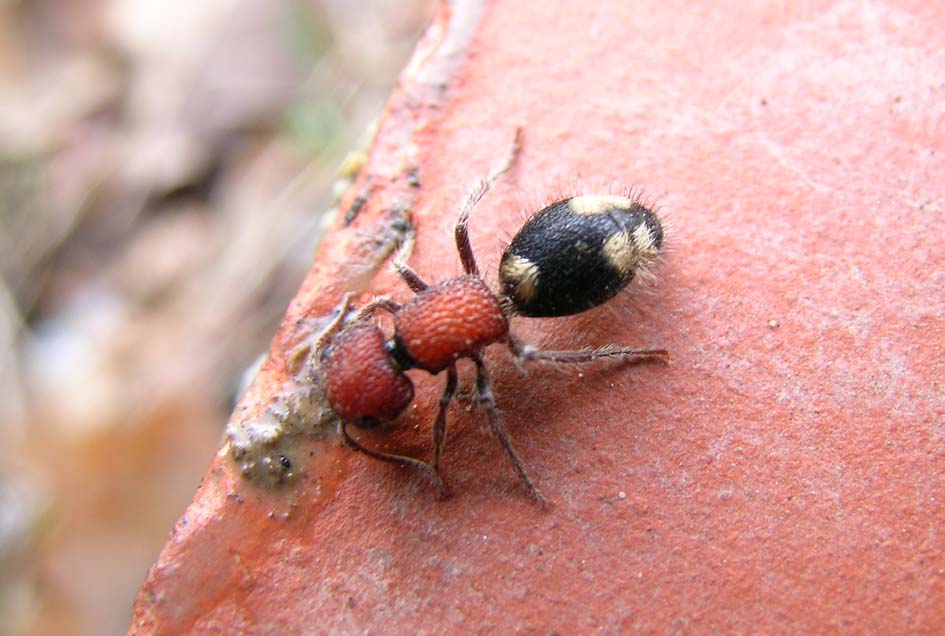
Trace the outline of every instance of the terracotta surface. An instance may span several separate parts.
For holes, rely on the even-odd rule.
[[[533,8],[516,1],[484,7],[462,2],[437,17],[391,100],[365,172],[346,200],[368,192],[367,202],[348,228],[338,222],[273,344],[270,361],[242,402],[240,413],[260,411],[286,375],[284,354],[301,336],[304,316],[324,316],[357,281],[369,281],[367,292],[411,297],[377,257],[392,245],[407,207],[419,239],[410,264],[433,281],[461,272],[450,238],[459,199],[468,185],[501,159],[517,125],[524,126],[524,150],[513,170],[473,214],[470,230],[480,264],[492,286],[502,246],[521,223],[524,208],[547,202],[554,192],[597,178],[640,186],[659,203],[669,225],[668,250],[655,283],[575,318],[512,321],[513,333],[548,349],[612,343],[669,348],[670,367],[537,369],[522,379],[500,346],[488,353],[499,406],[520,453],[552,505],[545,509],[530,501],[493,440],[481,432],[484,414],[454,403],[443,473],[454,494],[443,502],[416,476],[341,448],[333,436],[306,442],[312,456],[293,485],[267,492],[240,480],[227,457],[217,457],[141,589],[130,634],[322,634],[834,633],[931,634],[945,631],[945,327],[945,109],[945,9],[918,2],[812,2],[790,9],[763,3],[573,2]],[[417,398],[397,434],[361,434],[376,447],[430,457],[430,429],[442,380],[417,372]]]

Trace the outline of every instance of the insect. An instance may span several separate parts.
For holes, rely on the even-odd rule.
[[[439,471],[447,430],[447,409],[455,395],[458,381],[457,360],[470,358],[476,367],[476,397],[485,412],[489,426],[530,495],[543,502],[543,495],[528,475],[500,417],[482,351],[490,343],[505,342],[518,364],[540,361],[574,364],[615,357],[630,363],[669,361],[666,349],[626,348],[614,345],[578,351],[543,351],[521,343],[510,333],[509,322],[514,315],[533,317],[570,315],[590,309],[613,297],[656,258],[662,245],[663,232],[657,216],[632,196],[590,195],[561,199],[538,212],[522,227],[503,254],[500,266],[500,292],[493,292],[481,276],[468,237],[469,214],[511,164],[515,152],[467,196],[454,231],[455,244],[465,274],[431,286],[400,258],[395,263],[396,272],[416,295],[404,304],[380,297],[366,306],[331,339],[320,355],[321,378],[327,402],[339,418],[338,431],[347,445],[375,459],[416,468],[427,475],[442,495],[446,490]],[[405,371],[418,368],[431,374],[447,373],[433,429],[433,456],[431,464],[415,458],[382,452],[362,446],[349,432],[348,427],[372,428],[396,418],[412,401],[415,389]],[[378,311],[387,311],[393,316],[394,332],[389,338],[371,318]]]

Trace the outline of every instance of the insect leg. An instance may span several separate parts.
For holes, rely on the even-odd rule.
[[[434,448],[434,456],[432,465],[434,470],[438,470],[441,457],[444,446],[447,428],[447,409],[455,394],[457,383],[457,372],[455,363],[447,367],[447,378],[445,387],[439,403],[439,409],[435,423],[433,432]]]
[[[510,460],[515,471],[519,477],[525,484],[532,496],[541,503],[547,502],[544,497],[528,476],[524,468],[524,464],[515,449],[497,411],[489,379],[481,354],[477,354],[474,358],[477,370],[477,390],[480,402],[486,411],[488,422],[493,433],[499,441]]]
[[[435,469],[427,463],[417,459],[401,455],[391,454],[376,451],[363,446],[350,435],[347,430],[347,422],[340,420],[338,426],[338,431],[344,441],[348,446],[373,458],[382,461],[412,468],[418,470],[431,480],[438,491],[440,497],[444,497],[446,493],[446,488],[441,478]]]
[[[521,148],[521,128],[516,130],[512,146],[506,158],[484,179],[478,182],[467,196],[463,203],[460,216],[455,226],[454,233],[457,248],[465,274],[478,276],[479,272],[471,246],[468,233],[468,219],[469,215],[499,178],[510,169]]]

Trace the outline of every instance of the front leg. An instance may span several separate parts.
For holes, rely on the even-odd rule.
[[[355,322],[366,320],[372,317],[374,313],[379,310],[384,310],[394,315],[402,306],[395,301],[387,297],[377,297],[360,309],[355,318]]]
[[[319,351],[324,348],[325,344],[341,329],[348,314],[352,310],[352,293],[345,293],[340,302],[333,310],[333,317],[322,330],[314,333],[291,351],[288,358],[288,369],[291,374],[296,375],[302,370],[306,362]]]
[[[339,419],[338,431],[344,442],[349,447],[377,460],[413,468],[420,471],[432,481],[442,499],[446,494],[446,488],[442,479],[434,468],[425,462],[411,457],[372,450],[362,445],[350,435],[347,429],[347,422]]]

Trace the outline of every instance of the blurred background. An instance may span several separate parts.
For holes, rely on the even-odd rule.
[[[217,446],[244,371],[264,352],[283,312],[307,270],[332,198],[336,171],[346,153],[367,143],[370,128],[434,8],[434,0],[196,0],[0,0],[0,634],[112,635],[127,631],[133,598],[171,528],[192,497]]]

